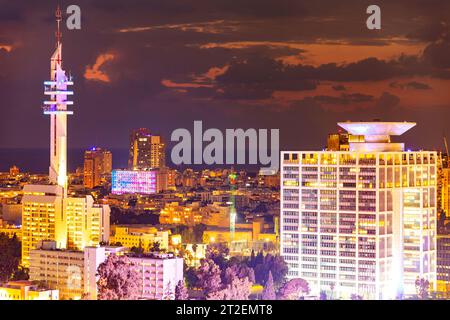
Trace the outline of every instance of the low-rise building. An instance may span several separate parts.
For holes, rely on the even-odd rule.
[[[42,244],[40,249],[31,250],[30,255],[30,280],[37,281],[44,283],[50,288],[59,290],[61,299],[76,300],[81,299],[84,295],[95,300],[97,297],[97,269],[100,264],[105,261],[108,255],[123,252],[126,248],[116,247],[85,247],[84,251],[65,250],[57,249],[53,241]]]
[[[131,262],[135,265],[140,274],[142,280],[141,287],[141,298],[152,300],[174,299],[175,292],[175,288],[179,281],[183,281],[183,259],[175,256],[170,253],[151,253],[151,254],[138,257],[129,257]]]
[[[42,287],[37,285],[31,281],[11,281],[0,286],[0,300],[59,300],[59,294],[58,290],[54,290]]]
[[[134,247],[139,248],[143,248],[144,252],[148,252],[152,247],[154,243],[159,242],[160,249],[169,250],[169,231],[159,231],[154,227],[146,228],[142,228],[123,226],[116,226],[114,234],[110,239],[110,243],[118,243],[122,246],[130,249]]]

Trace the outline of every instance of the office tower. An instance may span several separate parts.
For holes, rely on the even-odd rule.
[[[165,165],[165,145],[162,140],[161,136],[151,134],[149,129],[141,128],[132,131],[130,142],[129,165],[129,169],[136,170],[154,168],[163,168]]]
[[[66,116],[73,113],[67,110],[67,105],[73,104],[65,99],[74,92],[67,91],[67,86],[74,83],[66,76],[62,66],[62,53],[61,34],[59,30],[61,19],[61,12],[58,8],[56,12],[56,19],[58,27],[56,49],[51,59],[51,81],[45,82],[45,94],[50,96],[50,100],[44,102],[44,113],[51,115],[50,146],[51,155],[49,176],[50,180],[50,185],[25,185],[24,190],[24,195],[22,199],[22,262],[25,267],[30,267],[30,251],[36,248],[41,241],[54,241],[57,248],[62,249],[68,248],[81,250],[86,246],[95,245],[109,238],[109,207],[95,205],[91,196],[79,197],[67,197],[67,174],[66,169],[67,125]]]
[[[111,174],[112,168],[112,154],[110,151],[99,148],[94,148],[85,151],[84,158],[84,186],[87,188],[93,188],[99,186],[106,182],[106,177]]]
[[[428,279],[432,288],[436,288],[436,186],[437,152],[417,151],[405,151],[404,144],[391,142],[391,136],[400,135],[413,127],[416,123],[398,122],[347,122],[338,124],[350,134],[364,136],[364,142],[349,142],[349,151],[303,151],[281,152],[281,251],[289,267],[288,278],[301,277],[308,281],[313,293],[318,295],[322,289],[336,297],[349,298],[351,294],[358,294],[371,299],[383,299],[394,298],[402,294],[408,296],[416,293],[415,284],[417,277]]]

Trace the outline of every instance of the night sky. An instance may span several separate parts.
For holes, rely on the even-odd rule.
[[[279,128],[281,149],[323,149],[327,134],[337,130],[336,122],[350,120],[417,121],[418,125],[403,137],[409,147],[443,149],[443,134],[450,136],[450,0],[361,1],[239,0],[106,0],[86,1],[60,1],[63,11],[70,4],[80,5],[82,12],[82,29],[73,31],[63,28],[63,50],[64,68],[72,73],[75,80],[74,115],[69,118],[69,148],[86,148],[95,145],[111,148],[127,148],[131,128],[147,127],[169,139],[172,131],[177,128],[192,129],[194,120],[203,120],[203,128]],[[49,60],[54,47],[56,1],[17,0],[13,1],[0,0],[0,148],[47,148],[49,137],[49,117],[42,114],[43,82],[49,78]],[[366,7],[371,4],[380,5],[382,12],[382,30],[367,30],[366,25]]]

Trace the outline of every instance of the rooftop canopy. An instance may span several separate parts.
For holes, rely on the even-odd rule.
[[[375,136],[389,136],[393,135],[397,136],[401,135],[416,125],[416,122],[339,122],[338,125],[344,129],[350,134],[354,135]]]

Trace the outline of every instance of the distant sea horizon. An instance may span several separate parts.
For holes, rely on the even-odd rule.
[[[36,174],[47,174],[48,172],[50,157],[48,148],[0,148],[0,172],[8,172],[11,166],[15,165],[19,168],[21,172],[26,172]],[[75,172],[78,167],[83,167],[83,158],[85,149],[81,148],[74,148],[67,151],[68,163],[68,172]],[[128,167],[128,149],[122,148],[107,149],[112,152],[113,158],[113,169],[123,169]],[[191,168],[195,170],[223,168],[231,168],[231,165],[174,165],[170,160],[170,154],[166,156],[166,163],[170,168],[182,171],[187,168]],[[243,169],[249,172],[257,173],[260,167],[259,165],[236,165],[233,167],[237,170]]]

